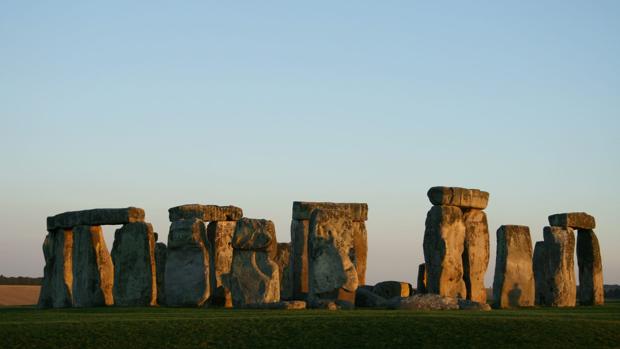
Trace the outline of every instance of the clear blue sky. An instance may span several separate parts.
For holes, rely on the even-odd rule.
[[[578,209],[596,215],[602,250],[606,283],[620,283],[620,1],[453,1],[416,2],[312,1],[303,5],[291,1],[205,2],[120,1],[90,2],[2,1],[0,9],[0,273],[7,275],[42,275],[43,261],[41,249],[47,215],[84,208],[138,206],[147,209],[147,216],[165,242],[168,229],[167,208],[184,203],[234,204],[243,208],[246,216],[274,219],[279,240],[289,241],[292,200],[369,202],[369,281],[414,280],[421,260],[425,214],[430,207],[425,191],[432,185],[478,187],[492,193],[488,211],[493,255],[486,280],[490,287],[495,256],[495,232],[500,224],[529,224],[534,242],[541,239],[548,214]],[[111,249],[112,227],[105,232]]]

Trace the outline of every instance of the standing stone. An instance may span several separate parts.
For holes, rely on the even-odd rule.
[[[207,229],[207,235],[209,242],[213,249],[211,257],[211,275],[212,293],[211,298],[212,304],[217,305],[224,306],[228,308],[232,307],[232,300],[230,290],[223,285],[222,276],[230,273],[233,256],[232,237],[236,227],[236,221],[213,221],[208,224]]]
[[[291,243],[277,243],[277,252],[274,261],[278,266],[279,270],[280,282],[280,300],[288,300],[292,299],[292,281],[291,258]]]
[[[113,305],[114,267],[103,236],[103,232],[100,226],[78,226],[73,229],[73,303],[74,307],[90,307],[108,305]]]
[[[426,291],[446,297],[466,298],[466,288],[463,279],[463,264],[462,259],[466,229],[464,224],[461,210],[454,206],[433,206],[427,215],[425,232],[423,244],[427,277]]]
[[[165,244],[161,242],[157,242],[155,248],[156,273],[157,293],[157,303],[160,305],[166,305],[165,288],[165,268],[166,264],[167,248]]]
[[[508,225],[502,225],[497,231],[497,247],[496,262],[493,289],[493,296],[496,308],[527,307],[534,305],[535,288],[532,263],[532,245],[528,226]]]
[[[166,305],[171,306],[203,306],[210,296],[209,261],[210,246],[206,237],[206,230],[204,222],[195,218],[172,222],[168,238],[165,278]]]
[[[544,305],[548,304],[549,300],[548,294],[549,290],[547,285],[546,260],[545,245],[544,241],[537,241],[534,248],[533,259],[533,269],[535,281],[535,305]]]
[[[238,221],[232,240],[233,252],[233,260],[230,273],[224,279],[224,284],[230,288],[234,307],[244,307],[248,305],[254,305],[279,302],[280,298],[280,283],[278,266],[272,259],[277,253],[277,244],[274,225],[272,221],[261,219],[253,219],[243,218]]]
[[[574,271],[574,260],[575,242],[574,233],[571,228],[553,227],[545,227],[543,232],[545,248],[547,285],[549,292],[547,301],[547,305],[557,307],[574,307],[576,304],[576,283]]]
[[[485,212],[477,209],[470,209],[464,213],[463,218],[465,226],[465,235],[463,259],[464,280],[467,292],[467,299],[481,303],[486,303],[486,290],[484,286],[484,278],[488,265],[490,252],[489,251],[489,235],[487,219]]]
[[[293,219],[291,225],[292,270],[293,276],[293,299],[306,299],[308,292],[308,242],[309,220],[297,220]]]
[[[43,246],[44,257],[46,263],[44,269],[44,277],[41,288],[38,306],[42,308],[47,308],[52,307],[59,308],[72,306],[73,270],[72,271],[73,237],[73,231],[70,229],[63,229],[59,228],[49,232],[45,239]]]
[[[602,305],[604,301],[602,263],[598,239],[593,230],[589,229],[579,229],[577,237],[577,256],[579,268],[579,276],[580,292],[579,297],[581,305]]]
[[[352,221],[345,212],[338,210],[330,210],[316,209],[311,216],[308,241],[309,255],[308,261],[309,269],[309,290],[308,299],[312,306],[324,301],[344,301],[353,307],[355,299],[355,292],[358,286],[358,274],[354,264],[350,258],[350,253],[354,246],[354,238]]]
[[[426,267],[425,263],[421,263],[423,264],[419,264],[418,270],[417,283],[417,291],[416,293],[422,294],[427,293],[427,289],[426,286],[427,280]]]
[[[361,221],[352,221],[353,237],[353,241],[352,260],[355,267],[357,271],[358,277],[358,282],[361,284],[365,284],[365,279],[367,264],[367,253],[368,249],[367,240],[367,232],[365,222]]]
[[[155,255],[155,239],[151,223],[138,222],[126,224],[116,231],[112,252],[112,258],[114,265],[114,285],[113,292],[115,304],[119,306],[152,306],[157,304],[157,285]]]

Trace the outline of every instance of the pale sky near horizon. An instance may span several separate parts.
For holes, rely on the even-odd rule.
[[[595,215],[602,250],[605,283],[620,283],[620,39],[620,1],[394,1],[230,2],[180,2],[142,1],[68,2],[2,1],[0,9],[0,274],[42,276],[43,258],[41,250],[47,215],[86,208],[141,206],[164,242],[168,232],[167,208],[185,203],[230,204],[242,207],[246,217],[273,219],[279,241],[290,241],[291,203],[295,200],[369,203],[369,249],[367,278],[370,283],[385,280],[415,281],[418,264],[423,261],[422,242],[426,213],[431,206],[425,194],[430,186],[445,185],[479,188],[491,192],[488,214],[491,236],[491,260],[485,281],[491,287],[495,261],[495,232],[501,224],[529,225],[533,242],[541,240],[548,214],[582,210]],[[111,249],[113,227],[107,227],[106,238]]]

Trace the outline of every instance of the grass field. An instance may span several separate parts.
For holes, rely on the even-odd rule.
[[[37,310],[33,308],[0,308],[0,348],[76,348],[95,347],[104,349],[115,348],[201,348],[286,347],[290,348],[425,347],[537,347],[556,348],[579,347],[587,348],[608,347],[620,347],[620,303],[614,302],[601,307],[580,307],[572,309],[552,309],[508,310],[485,312],[448,311],[416,312],[381,310],[325,311],[318,310],[284,311],[166,308],[114,308]]]

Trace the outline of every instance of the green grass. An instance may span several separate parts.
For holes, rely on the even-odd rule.
[[[0,308],[0,348],[75,348],[96,347],[100,349],[121,348],[146,348],[265,347],[311,348],[406,347],[532,347],[560,348],[575,347],[591,348],[604,347],[620,347],[620,303],[614,302],[601,307],[579,307],[571,309],[555,309],[545,308],[483,312],[449,311],[414,312],[382,310],[325,311],[321,310],[285,311],[167,308],[114,308],[37,310],[33,308]]]

